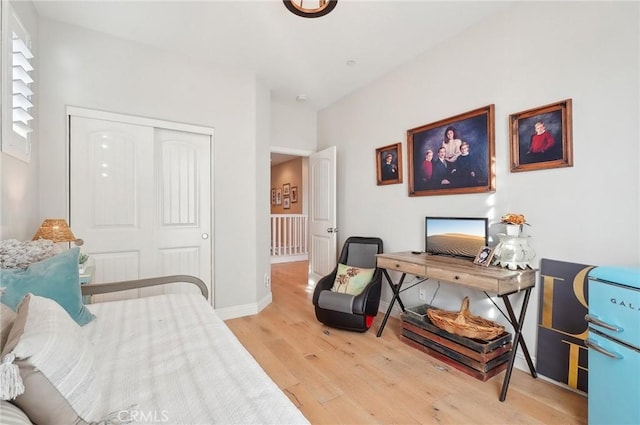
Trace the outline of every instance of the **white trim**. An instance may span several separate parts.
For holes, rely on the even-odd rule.
[[[196,133],[214,136],[214,128],[170,121],[153,118],[130,115],[91,109],[67,105],[66,112],[67,117],[72,115],[82,117],[139,125]]]
[[[268,294],[256,303],[247,304],[226,308],[220,308],[215,310],[218,315],[223,320],[227,320],[247,316],[251,316],[257,314],[270,304],[272,303],[272,294],[270,291]]]
[[[316,151],[292,148],[272,146],[271,148],[270,146],[270,152],[273,153],[277,153],[291,155],[306,157],[310,156],[311,154],[315,152]]]
[[[308,254],[299,254],[301,255],[279,256],[271,256],[271,264],[287,263],[290,262],[304,261],[308,260]]]

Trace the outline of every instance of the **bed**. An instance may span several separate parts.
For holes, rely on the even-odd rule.
[[[175,282],[193,283],[201,289],[201,293],[176,293],[83,305],[69,305],[68,294],[64,300],[55,294],[28,292],[15,307],[15,319],[6,304],[10,305],[13,275],[3,270],[2,284],[7,291],[2,297],[3,323],[13,319],[2,353],[0,393],[4,396],[0,408],[0,423],[44,425],[67,423],[87,424],[158,423],[193,425],[206,424],[309,424],[301,412],[269,377],[216,313],[207,300],[206,287],[200,279],[190,276],[170,276],[117,283],[84,285],[78,289],[77,299],[88,295]],[[38,278],[38,267],[47,260],[30,266],[32,280],[43,280],[42,275]],[[7,384],[11,379],[25,384],[22,392]],[[16,287],[27,285],[26,270],[18,279]],[[72,258],[77,270],[77,255],[61,254]],[[51,373],[44,379],[32,378],[39,374]],[[61,272],[49,265],[42,270]],[[52,398],[63,401],[53,407]],[[49,285],[57,290],[61,283]]]

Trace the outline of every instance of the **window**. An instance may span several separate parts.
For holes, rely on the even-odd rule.
[[[2,61],[3,65],[2,80],[4,97],[2,103],[2,151],[25,161],[29,161],[31,148],[31,134],[33,130],[33,94],[34,57],[31,46],[31,36],[11,6],[9,2],[3,0],[2,5]]]

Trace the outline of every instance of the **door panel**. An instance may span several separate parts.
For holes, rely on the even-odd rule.
[[[310,230],[310,279],[314,281],[330,272],[336,266],[337,252],[336,201],[336,150],[335,146],[313,154],[309,158],[310,204],[309,226]]]
[[[95,263],[95,282],[126,280],[172,274],[187,274],[197,276],[207,283],[212,297],[211,278],[211,222],[210,169],[211,136],[91,118],[72,116],[70,127],[70,224],[75,233],[85,241],[83,251],[89,254]],[[103,300],[170,292],[198,291],[195,287],[181,284],[174,284],[159,288],[147,288],[116,295],[102,296]]]
[[[131,280],[139,278],[139,251],[127,251],[129,252],[92,253],[91,257],[93,261],[95,270],[94,275],[94,282],[113,282],[118,281]],[[131,298],[137,297],[139,294],[138,290],[129,290],[110,294],[101,294],[92,296],[93,302],[100,302]],[[83,246],[83,252],[91,252]]]
[[[209,161],[203,161],[210,156],[210,138],[204,135],[164,129],[155,129],[157,160],[158,225],[155,230],[158,248],[156,262],[161,274],[184,274],[195,275],[209,283],[211,276],[210,208],[211,198],[209,185],[202,182],[210,182],[210,170]],[[180,291],[181,284],[166,285],[171,292]]]

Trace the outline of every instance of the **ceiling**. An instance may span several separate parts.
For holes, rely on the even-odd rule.
[[[253,71],[271,90],[272,98],[292,102],[299,96],[305,96],[305,104],[319,110],[362,87],[490,15],[498,12],[509,5],[507,1],[339,0],[336,8],[326,16],[312,19],[299,17],[288,11],[280,0],[149,1],[76,0],[68,1],[42,0],[33,2],[40,16],[88,28],[125,39],[171,51],[214,65]]]

